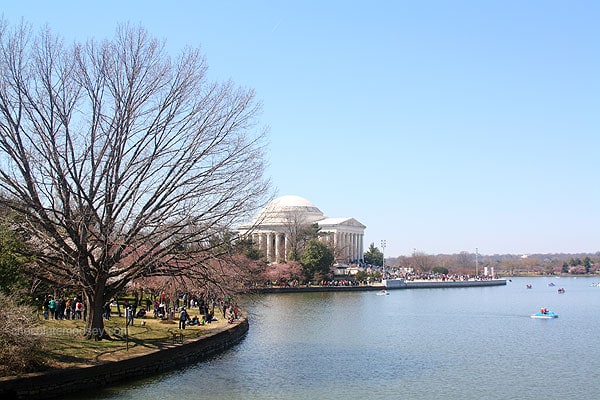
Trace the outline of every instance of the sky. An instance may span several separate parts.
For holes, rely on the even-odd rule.
[[[415,250],[429,254],[469,252],[482,254],[591,253],[600,252],[600,1],[509,0],[331,1],[145,1],[57,2],[23,0],[2,5],[2,15],[12,25],[24,20],[39,29],[46,25],[68,40],[111,39],[119,23],[140,24],[155,37],[166,40],[169,53],[175,58],[184,47],[200,47],[207,60],[211,80],[230,80],[240,86],[254,89],[263,106],[260,123],[269,129],[266,172],[277,195],[297,195],[312,201],[327,217],[353,217],[365,225],[365,250],[371,242],[389,257],[409,255]]]

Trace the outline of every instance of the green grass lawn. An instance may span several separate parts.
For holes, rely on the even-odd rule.
[[[112,339],[98,341],[87,339],[83,336],[85,324],[83,320],[41,320],[40,325],[35,328],[36,333],[40,334],[44,349],[45,356],[50,360],[50,366],[59,368],[80,366],[121,359],[130,357],[173,345],[173,334],[182,334],[184,341],[195,339],[221,329],[227,324],[226,319],[220,319],[211,323],[199,326],[187,326],[185,330],[178,330],[178,321],[166,321],[155,319],[150,315],[143,319],[134,319],[134,324],[126,328],[125,317],[119,317],[114,314],[110,320],[104,320],[105,329]]]

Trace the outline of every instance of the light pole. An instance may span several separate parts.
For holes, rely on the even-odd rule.
[[[385,255],[386,240],[381,240],[382,252],[382,279],[385,279],[385,258],[384,253]]]
[[[475,253],[476,257],[476,278],[478,275],[478,248],[476,248],[476,255]]]

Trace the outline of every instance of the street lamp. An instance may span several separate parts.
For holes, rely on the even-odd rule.
[[[476,248],[476,255],[475,253],[476,257],[476,278],[478,275],[478,248]]]
[[[385,255],[386,240],[381,240],[382,252],[382,279],[385,279],[385,258],[384,253]]]

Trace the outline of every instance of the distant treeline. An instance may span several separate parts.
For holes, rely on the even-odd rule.
[[[483,274],[485,268],[490,274],[493,267],[495,274],[511,275],[526,274],[559,274],[563,273],[576,274],[593,274],[600,273],[600,252],[592,253],[576,253],[530,254],[524,255],[506,254],[486,255],[464,252],[457,254],[442,254],[432,255],[421,252],[416,252],[411,256],[403,256],[392,258],[386,258],[386,266],[402,268],[411,268],[418,271],[428,272],[437,267],[447,269],[449,273],[470,274]]]

